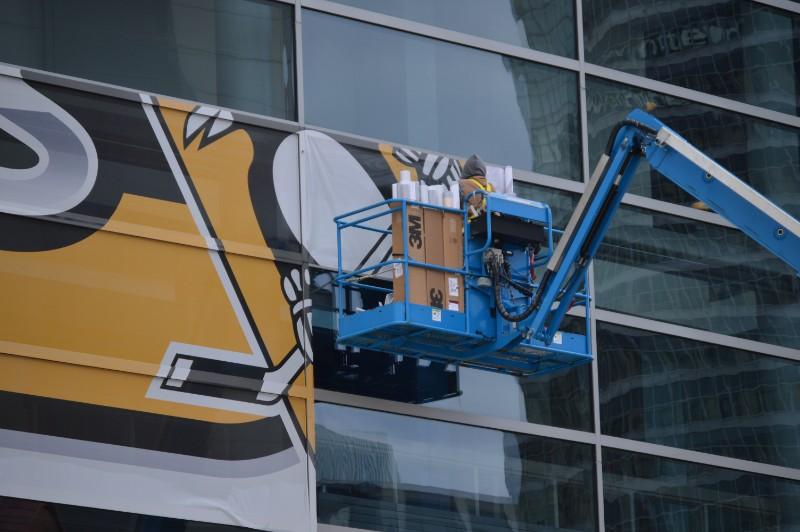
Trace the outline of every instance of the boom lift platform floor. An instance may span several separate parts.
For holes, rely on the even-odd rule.
[[[464,314],[441,309],[441,320],[434,320],[431,315],[435,308],[409,303],[409,315],[406,319],[404,303],[393,303],[370,310],[353,314],[340,322],[339,337],[340,343],[361,348],[426,359],[445,363],[481,367],[495,371],[522,375],[547,373],[568,367],[591,362],[592,356],[585,352],[586,336],[572,333],[560,332],[557,345],[550,347],[538,341],[497,352],[485,351],[494,344],[493,339],[466,333]]]

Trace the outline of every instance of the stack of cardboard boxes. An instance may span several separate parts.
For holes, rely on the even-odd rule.
[[[454,269],[463,269],[463,217],[459,214],[410,204],[406,209],[408,253],[409,259]],[[464,312],[464,288],[462,275],[428,268],[408,266],[408,302],[458,312]],[[433,206],[459,208],[458,189],[450,191],[441,186],[427,187],[411,182],[409,173],[403,171],[393,196],[413,200]],[[392,252],[394,257],[402,257],[404,245],[402,212],[394,212],[392,219]],[[406,300],[404,270],[402,263],[394,265],[394,301]]]

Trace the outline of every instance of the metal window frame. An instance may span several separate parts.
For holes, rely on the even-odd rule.
[[[518,58],[577,72],[581,72],[611,81],[624,83],[718,108],[793,127],[800,127],[800,117],[756,106],[739,101],[714,95],[593,64],[582,61],[583,45],[579,46],[577,59],[539,51],[422,23],[349,6],[329,0],[300,0],[302,7],[325,13],[447,42]],[[800,7],[787,8],[781,3],[794,4],[786,0],[750,0],[800,14]],[[582,11],[576,10],[576,20]],[[583,42],[581,33],[579,42]],[[582,26],[582,15],[579,22]]]
[[[590,319],[589,324],[589,339],[592,351],[595,355],[591,363],[591,400],[593,433],[595,438],[594,447],[595,510],[597,531],[605,532],[604,481],[603,474],[602,447],[599,443],[601,432],[600,405],[599,396],[599,374],[596,327],[597,319],[595,314],[596,306],[596,298],[592,297],[589,302]],[[592,170],[589,154],[589,126],[587,104],[587,88],[582,0],[575,0],[576,31],[578,55],[580,67],[579,76],[581,132],[581,145],[583,165],[583,174],[585,186],[590,182]],[[588,266],[587,274],[588,294],[595,294],[594,263]]]
[[[588,120],[586,108],[586,75],[655,92],[785,126],[800,128],[800,117],[701,92],[585,62],[583,39],[582,1],[575,0],[577,58],[564,57],[353,7],[326,0],[271,0],[294,6],[295,50],[295,80],[297,121],[279,119],[228,108],[238,122],[292,132],[306,128],[303,61],[302,10],[308,9],[485,51],[504,55],[576,72],[578,76],[581,158],[585,183],[591,169],[588,150]],[[604,447],[786,479],[800,482],[800,470],[604,435],[600,431],[597,361],[592,364],[593,432],[586,432],[495,417],[482,416],[438,408],[407,404],[323,390],[316,390],[318,402],[336,404],[442,421],[559,439],[593,445],[595,449],[596,497],[598,529],[604,531],[602,451]],[[800,350],[740,338],[597,308],[592,314],[592,341],[596,351],[596,321],[602,321],[658,333],[672,335],[800,362]],[[0,75],[8,75],[138,102],[140,91],[120,86],[8,64],[0,63]],[[730,228],[734,227],[716,214],[632,194],[625,194],[623,204]],[[514,171],[519,181],[580,194],[585,187],[583,182],[526,171]],[[346,132],[314,127],[343,142],[364,146],[373,146],[383,141]],[[787,0],[750,0],[757,3],[800,15],[800,4]],[[353,528],[319,524],[320,532],[364,532]],[[164,95],[168,99],[183,102],[188,100]],[[594,283],[594,272],[590,270],[590,286]],[[287,257],[286,262],[297,262]]]
[[[771,476],[793,481],[800,481],[800,469],[790,468],[657,444],[589,432],[521,421],[511,419],[473,414],[436,407],[404,403],[326,390],[316,389],[316,402],[356,408],[475,427],[484,428],[561,440],[634,452],[750,473]]]
[[[586,63],[586,74],[605,80],[655,92],[720,109],[726,111],[733,111],[737,113],[762,120],[796,128],[800,127],[800,117],[790,115],[769,109],[707,93],[668,83],[620,71],[590,63]]]
[[[301,124],[305,123],[305,99],[304,82],[302,26],[302,9],[300,0],[291,0],[286,2],[294,4],[294,32],[295,56],[294,60],[295,68],[295,91],[297,118],[297,122]]]
[[[546,65],[564,68],[577,72],[580,68],[578,60],[562,56],[505,43],[498,41],[423,23],[350,6],[330,0],[300,0],[303,8],[338,16],[407,33],[482,50],[523,59]]]
[[[701,329],[696,329],[685,326],[613,311],[599,308],[591,312],[599,321],[666,335],[690,339],[709,344],[752,352],[768,356],[800,362],[800,350],[723,334]]]

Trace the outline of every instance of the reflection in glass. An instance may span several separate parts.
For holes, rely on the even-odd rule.
[[[800,483],[777,478],[615,450],[605,448],[603,452],[603,494],[605,509],[605,529],[610,532],[708,532],[725,531],[752,532],[797,530],[800,525]]]
[[[397,0],[378,2],[371,0],[334,0],[341,3],[390,15],[469,34],[555,54],[575,57],[575,24],[574,3],[561,0],[447,0]]]
[[[571,179],[581,179],[576,74],[567,71],[307,10],[303,14],[305,108],[307,120],[316,125],[458,155],[479,153],[486,161]]]
[[[198,0],[144,0],[133,2],[118,0],[84,0],[80,2],[12,0],[4,3],[4,11],[0,26],[0,61],[248,111],[293,120],[295,116],[293,6],[268,1],[236,0],[221,3]]]
[[[602,432],[610,435],[800,469],[800,405],[795,396],[795,390],[800,389],[800,363],[741,350],[606,323],[597,322],[597,334]]]
[[[602,308],[759,341],[793,347],[800,347],[800,279],[788,266],[739,231],[719,226],[631,207],[622,207],[617,211],[594,262],[596,304]]]
[[[587,108],[589,131],[589,153],[592,166],[599,159],[613,126],[633,109],[655,107],[651,112],[703,152],[796,217],[800,216],[800,133],[795,129],[653,92],[590,77],[587,81]],[[697,200],[652,169],[643,161],[631,183],[628,192],[683,205],[691,205]]]
[[[675,0],[666,4],[658,0],[597,0],[583,2],[586,61],[639,75],[791,114],[797,114],[798,75],[800,71],[800,16],[755,2],[736,0]]]
[[[593,459],[592,446],[531,436],[325,404],[316,404],[318,521],[323,523],[382,531],[467,530],[527,531],[542,530],[595,530]]]
[[[402,402],[414,403],[486,416],[499,417],[582,430],[592,431],[591,392],[591,368],[587,365],[552,374],[523,378],[464,367],[459,367],[367,350],[353,350],[335,344],[335,311],[333,284],[334,273],[312,269],[311,296],[313,307],[313,350],[315,354],[315,386],[324,389]],[[355,305],[365,309],[378,305],[378,297],[364,291],[350,293]],[[583,324],[583,318],[568,321],[572,331]]]
[[[524,182],[518,181],[514,182],[515,193],[520,197],[544,203],[550,206],[553,219],[553,226],[563,230],[566,226],[579,198],[578,194]]]

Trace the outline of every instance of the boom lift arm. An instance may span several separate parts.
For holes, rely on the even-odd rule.
[[[609,139],[605,152],[600,159],[559,243],[550,259],[531,304],[530,317],[520,324],[520,330],[549,345],[583,280],[588,266],[595,255],[635,171],[641,160],[646,159],[652,167],[690,194],[703,202],[796,270],[800,272],[800,222],[794,218],[701,152],[656,118],[637,108],[615,127]]]

